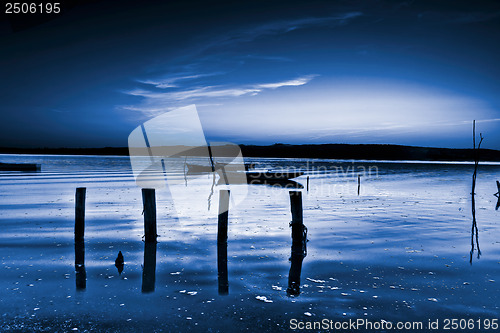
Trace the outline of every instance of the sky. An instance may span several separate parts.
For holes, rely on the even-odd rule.
[[[0,20],[0,101],[0,147],[124,147],[131,132],[143,123],[168,111],[195,104],[208,141],[225,141],[241,144],[371,143],[458,148],[472,148],[472,120],[477,120],[477,130],[485,137],[482,148],[500,149],[500,3],[496,1],[387,1],[365,0],[343,1],[261,1],[215,3],[191,1],[74,0],[61,2],[61,13],[36,18],[23,15],[3,15]]]

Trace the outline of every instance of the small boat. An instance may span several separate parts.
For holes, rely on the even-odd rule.
[[[296,182],[290,179],[298,177],[304,174],[303,172],[291,172],[283,171],[273,172],[267,171],[257,172],[255,171],[243,173],[237,172],[223,172],[223,170],[217,170],[220,176],[218,185],[226,184],[229,182],[233,184],[266,185],[270,185],[275,187],[290,188],[304,188],[302,184]]]
[[[39,164],[28,164],[8,163],[0,163],[0,171],[40,171],[41,169],[41,165]]]

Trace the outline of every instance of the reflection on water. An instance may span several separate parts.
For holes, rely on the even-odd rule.
[[[471,199],[472,205],[472,218],[471,237],[471,241],[470,260],[470,264],[472,264],[473,256],[476,247],[477,249],[477,257],[479,260],[481,253],[481,251],[479,245],[478,230],[476,218],[476,211],[475,198],[474,187],[471,195],[472,201]]]
[[[156,262],[156,261],[157,242],[144,242],[144,260],[142,276],[142,287],[141,289],[143,293],[153,292],[155,289]]]
[[[218,277],[218,289],[220,295],[227,295],[229,287],[228,282],[228,274],[227,251],[227,244],[228,214],[230,191],[228,190],[221,190],[219,197],[218,231],[217,234],[217,255]]]
[[[500,183],[497,179],[496,183],[498,191],[498,192],[494,194],[498,199],[497,198],[497,202],[496,205],[495,210],[499,210],[497,209],[500,208]]]
[[[294,235],[298,236],[297,239],[293,238],[292,240],[291,255],[289,260],[291,263],[288,280],[287,296],[298,296],[300,293],[300,282],[302,266],[302,262],[307,255],[307,229],[304,224],[296,226],[299,232],[294,233],[293,230],[294,226],[292,224],[292,237]]]
[[[76,289],[82,291],[86,289],[86,280],[85,257],[85,246],[84,241],[75,241],[74,247],[75,249],[75,271]]]

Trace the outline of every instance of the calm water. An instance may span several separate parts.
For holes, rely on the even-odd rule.
[[[127,157],[2,155],[0,162],[42,163],[42,171],[38,173],[0,172],[0,327],[2,331],[182,331],[290,331],[290,320],[317,321],[327,318],[336,321],[362,318],[373,321],[424,321],[450,318],[491,319],[499,317],[500,273],[500,210],[496,210],[496,180],[500,180],[500,166],[480,164],[476,192],[476,216],[479,233],[480,258],[476,247],[471,259],[471,180],[473,166],[469,164],[342,162],[330,160],[252,159],[259,169],[299,168],[308,171],[310,179],[309,191],[302,189],[304,222],[308,230],[307,254],[300,268],[300,296],[287,297],[291,253],[290,202],[287,189],[259,185],[251,186],[243,200],[229,211],[228,249],[228,295],[219,295],[217,263],[217,186],[211,198],[203,186],[190,186],[185,207],[174,206],[169,190],[157,189],[158,241],[156,248],[144,247],[141,189],[136,186]],[[85,246],[76,248],[73,241],[75,187],[87,187]],[[75,274],[75,249],[77,255],[85,254],[84,279],[81,266]],[[126,262],[120,275],[114,264],[119,250]],[[306,187],[306,175],[295,179]],[[362,175],[358,196],[357,173]],[[143,277],[143,267],[149,275]]]

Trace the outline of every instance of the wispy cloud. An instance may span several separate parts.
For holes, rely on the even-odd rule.
[[[315,77],[317,75],[309,75],[307,76],[301,77],[291,80],[279,82],[271,83],[261,84],[254,86],[258,89],[274,89],[287,86],[300,86],[308,83],[311,79]]]
[[[275,89],[288,86],[299,86],[304,85],[311,81],[316,75],[309,75],[289,80],[270,83],[265,83],[241,86],[237,87],[217,86],[210,86],[193,88],[182,90],[163,92],[154,92],[143,89],[135,89],[127,92],[128,95],[146,97],[144,98],[178,101],[182,101],[188,99],[211,98],[232,97],[237,97],[245,95],[255,95],[267,89]],[[155,82],[151,82],[152,85],[159,86]]]
[[[196,74],[192,75],[188,75],[184,73],[179,74],[165,78],[156,80],[138,80],[138,82],[149,85],[153,85],[157,88],[174,88],[180,86],[176,83],[180,81],[192,80],[212,76],[223,74],[224,73],[216,72],[218,73]]]
[[[268,83],[263,83],[231,87],[219,85],[220,86],[210,86],[200,87],[171,91],[154,91],[143,89],[136,89],[125,92],[127,95],[142,97],[146,99],[139,105],[122,106],[121,109],[141,112],[148,115],[152,115],[170,110],[170,106],[187,100],[192,101],[199,101],[206,102],[207,100],[223,98],[234,98],[242,96],[254,96],[266,90],[272,90],[284,87],[293,87],[305,85],[313,79],[317,75],[307,75],[290,80]],[[144,83],[153,85],[158,88],[157,82],[153,82],[141,81]]]

